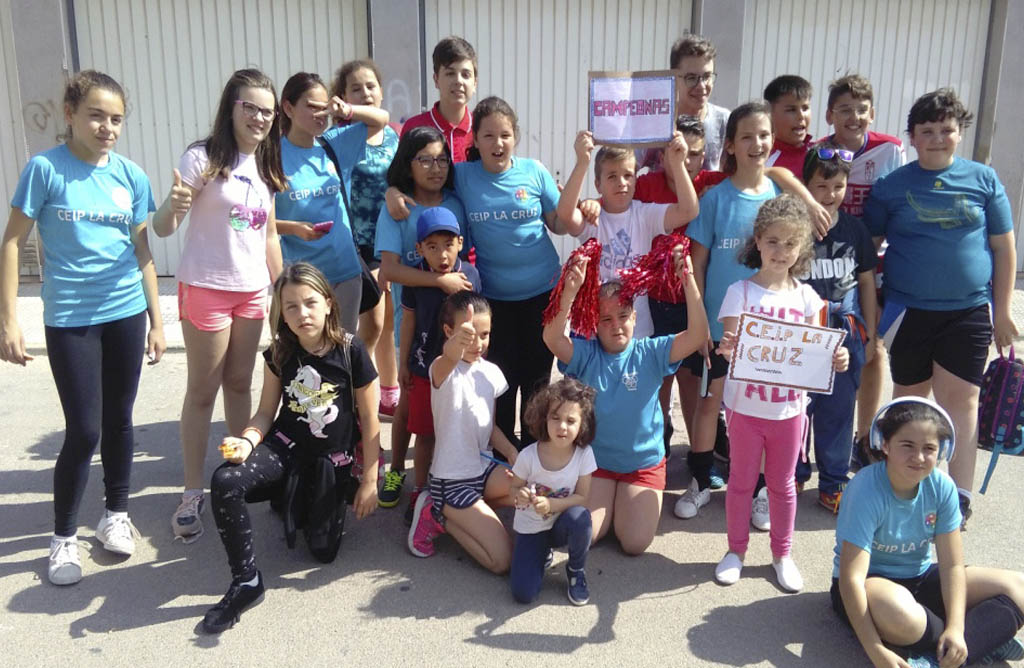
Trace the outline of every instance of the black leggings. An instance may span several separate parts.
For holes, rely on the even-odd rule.
[[[65,437],[54,471],[54,533],[60,536],[73,536],[77,529],[77,511],[88,480],[90,463],[97,444],[101,444],[101,456],[104,475],[105,506],[108,510],[118,512],[127,510],[131,466],[134,448],[132,414],[138,386],[145,343],[146,311],[134,316],[102,324],[79,327],[44,327],[48,357],[65,418]]]
[[[492,311],[491,341],[487,358],[501,369],[509,386],[508,391],[496,400],[495,421],[504,434],[519,448],[534,441],[523,419],[528,402],[535,391],[549,384],[553,355],[542,340],[542,314],[548,303],[550,291],[534,297],[518,301],[489,300]],[[522,392],[520,415],[521,439],[515,438],[516,405],[517,395]]]
[[[227,554],[233,578],[251,579],[256,571],[252,530],[247,500],[263,500],[284,478],[287,472],[286,460],[265,443],[257,446],[242,464],[225,463],[215,470],[211,484],[211,504],[216,525]]]

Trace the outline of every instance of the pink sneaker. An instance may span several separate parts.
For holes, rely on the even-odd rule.
[[[428,491],[424,490],[417,498],[413,513],[413,522],[409,530],[407,543],[410,551],[413,555],[423,558],[432,556],[435,552],[433,541],[438,535],[445,533],[444,529],[432,515],[432,500]]]

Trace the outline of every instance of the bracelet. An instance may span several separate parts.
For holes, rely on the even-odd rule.
[[[354,114],[354,110],[353,105],[347,103],[346,101],[346,104],[348,104],[348,114],[343,117],[347,121],[351,120]]]
[[[264,437],[262,432],[258,428],[252,427],[248,427],[243,430],[241,437],[242,438],[250,442],[250,443],[254,449],[257,446],[260,441],[261,443]],[[250,439],[246,438],[246,434],[249,432],[254,432],[258,434],[258,439],[255,443]]]

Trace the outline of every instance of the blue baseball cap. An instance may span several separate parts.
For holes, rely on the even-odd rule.
[[[417,222],[417,241],[421,242],[430,235],[437,232],[447,232],[460,237],[462,233],[457,220],[453,213],[448,209],[444,207],[431,207],[423,211],[420,215]]]

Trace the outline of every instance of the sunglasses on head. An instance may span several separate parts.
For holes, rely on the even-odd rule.
[[[840,161],[849,163],[852,162],[854,155],[852,151],[841,149],[826,147],[822,147],[817,149],[816,153],[819,159],[824,160],[830,160],[834,157],[838,158]]]

